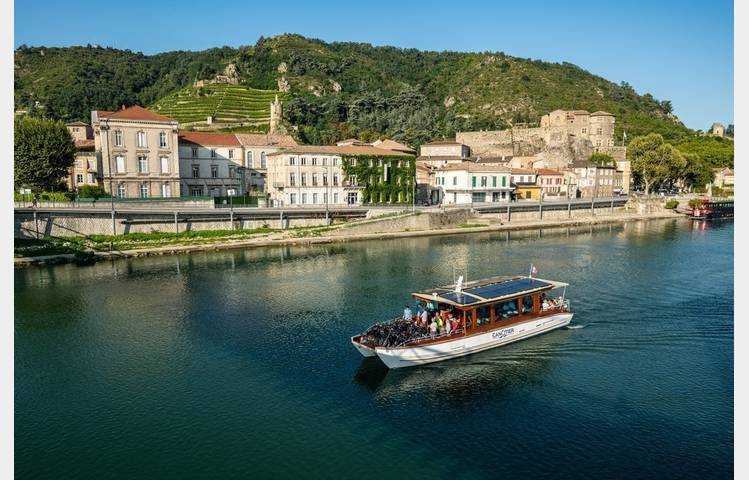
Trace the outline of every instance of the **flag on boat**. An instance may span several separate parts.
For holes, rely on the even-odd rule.
[[[538,270],[535,265],[532,264],[530,270],[530,275],[528,276],[532,276],[538,273]]]

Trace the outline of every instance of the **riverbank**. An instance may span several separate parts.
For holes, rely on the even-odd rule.
[[[21,267],[41,264],[62,263],[91,263],[99,260],[157,255],[163,255],[242,248],[340,243],[368,240],[443,235],[457,235],[475,233],[521,230],[554,227],[565,227],[595,225],[636,221],[673,218],[684,218],[684,216],[671,211],[641,214],[635,213],[619,213],[612,215],[566,219],[551,219],[520,221],[508,223],[487,224],[485,219],[475,219],[455,227],[369,233],[346,233],[342,226],[323,226],[289,231],[270,229],[258,232],[230,232],[226,235],[198,236],[198,240],[187,244],[174,244],[137,248],[115,249],[111,251],[93,251],[89,249],[82,249],[69,253],[57,253],[18,257],[14,258],[14,266]],[[210,239],[200,243],[201,237]],[[336,235],[326,234],[336,230]]]

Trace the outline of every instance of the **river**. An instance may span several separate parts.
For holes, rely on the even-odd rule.
[[[87,266],[63,265],[15,269],[15,471],[17,478],[51,479],[66,478],[460,478],[728,478],[733,469],[733,222],[693,222],[679,219],[600,226],[373,241],[308,247],[282,247],[120,260]],[[375,359],[362,360],[348,339],[377,321],[398,316],[412,291],[453,282],[453,269],[475,279],[494,275],[527,274],[530,262],[538,266],[538,277],[570,282],[567,295],[575,312],[571,327],[467,357],[417,368],[389,371]]]

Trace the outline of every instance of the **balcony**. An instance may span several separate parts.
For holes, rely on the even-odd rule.
[[[280,181],[273,181],[272,184],[273,188],[282,189],[285,187],[284,182]]]

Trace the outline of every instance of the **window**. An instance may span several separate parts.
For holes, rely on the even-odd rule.
[[[198,158],[199,156],[198,149],[197,147],[193,147],[192,150],[192,157],[194,158]]]
[[[248,168],[252,168],[253,166],[253,153],[252,151],[248,151],[246,154],[246,165]]]
[[[161,171],[164,174],[169,173],[169,161],[168,157],[164,156],[163,155],[160,159]]]
[[[147,157],[143,155],[139,155],[138,158],[138,173],[148,173],[148,164]]]
[[[597,135],[601,135],[602,133],[602,129],[603,128],[599,127],[596,129],[596,133]]]
[[[532,296],[528,295],[522,298],[522,313],[524,314],[531,313],[533,309],[533,301]]]
[[[338,186],[338,174],[333,174],[332,181],[333,186]]]
[[[486,201],[486,193],[484,192],[473,192],[472,195],[472,201],[478,203],[482,203]]]
[[[114,142],[115,146],[119,146],[119,147],[123,146],[123,141],[122,132],[119,130],[115,130],[114,135]]]
[[[313,193],[312,196],[312,202],[313,204],[317,204],[318,202],[318,195],[317,193]]]
[[[234,166],[229,166],[228,168],[229,178],[236,178],[236,167]]]
[[[502,176],[502,187],[505,187],[506,185],[506,176]]]
[[[311,165],[315,166],[316,164],[317,166],[317,159],[316,157],[312,157],[311,161]]]
[[[79,184],[83,183],[84,180],[82,179],[84,178],[83,174],[76,174],[76,184]]]
[[[211,178],[218,178],[218,166],[216,165],[211,165]]]
[[[339,158],[336,157],[332,158],[332,164],[333,166],[337,166],[338,164],[338,159]]]
[[[302,204],[306,204],[307,202],[307,195],[306,193],[302,193],[301,196],[301,202]]]
[[[91,183],[95,183],[95,175],[92,173],[88,173],[88,182]]]
[[[118,156],[115,158],[116,162],[116,172],[119,173],[125,173],[125,160],[124,156]]]
[[[145,132],[141,131],[138,131],[136,135],[136,143],[137,147],[144,148],[146,147],[146,137]]]
[[[327,165],[327,157],[323,157],[322,160],[322,165],[325,166]]]
[[[211,151],[211,158],[215,158],[217,157],[217,153],[215,148],[212,148]]]
[[[481,179],[481,185],[482,187],[486,187],[487,185],[487,178],[486,176],[482,176]]]
[[[587,128],[582,128],[581,130],[581,134],[587,134]]]
[[[349,185],[352,186],[356,186],[356,175],[350,175],[349,178]]]
[[[203,188],[201,187],[192,187],[190,188],[191,196],[195,197],[198,197],[203,196]]]
[[[289,157],[289,165],[295,165],[296,163],[296,158],[294,157]]]
[[[487,304],[487,306],[478,307],[476,310],[477,322],[477,327],[480,327],[484,325],[488,325],[491,321],[490,312],[490,308]]]
[[[293,172],[291,172],[289,178],[289,185],[291,186],[295,186],[295,173]]]
[[[304,173],[302,173],[300,177],[300,185],[302,186],[306,186],[306,174]],[[306,202],[301,202],[304,203]]]
[[[476,176],[472,176],[472,187],[476,187],[477,185],[477,178]]]
[[[497,185],[497,180],[496,176],[492,176],[492,187],[496,187]]]
[[[162,184],[161,192],[161,196],[164,197],[171,197],[171,193],[170,184],[166,182]]]
[[[457,176],[453,176],[452,179],[452,185],[455,186],[457,185]]]
[[[159,147],[162,148],[166,148],[167,146],[167,137],[165,132],[160,132],[159,135]]]
[[[126,196],[126,187],[124,183],[119,183],[117,187],[117,196],[120,198],[125,198]]]
[[[296,194],[294,193],[290,193],[289,196],[289,203],[292,205],[296,204]]]
[[[327,192],[323,194],[323,203],[327,204],[328,202],[328,194]]]
[[[328,184],[328,178],[327,173],[323,173],[322,176],[322,182],[323,186],[327,186]]]
[[[200,170],[199,165],[192,165],[192,177],[195,178],[199,178],[200,176]]]
[[[307,162],[306,161],[306,157],[301,157],[300,160],[300,165],[305,166]]]
[[[318,182],[317,181],[317,174],[312,174],[311,176],[312,182],[312,186],[317,186]],[[317,202],[312,202],[315,203]]]
[[[148,198],[149,194],[149,187],[148,183],[145,182],[140,185],[140,197],[143,198]]]
[[[600,147],[602,143],[600,139],[596,141],[596,146],[599,146]]]
[[[265,169],[267,166],[266,152],[261,152],[261,163],[260,168]]]
[[[495,321],[500,321],[518,315],[517,304],[517,299],[511,300],[495,305]]]
[[[81,168],[82,166],[82,161],[79,159],[77,159],[76,161],[75,159],[74,166],[77,168]]]
[[[234,151],[233,149],[229,149],[228,152],[228,158],[231,159],[232,159],[234,155]]]
[[[338,193],[333,193],[333,203],[336,204],[338,203]]]

